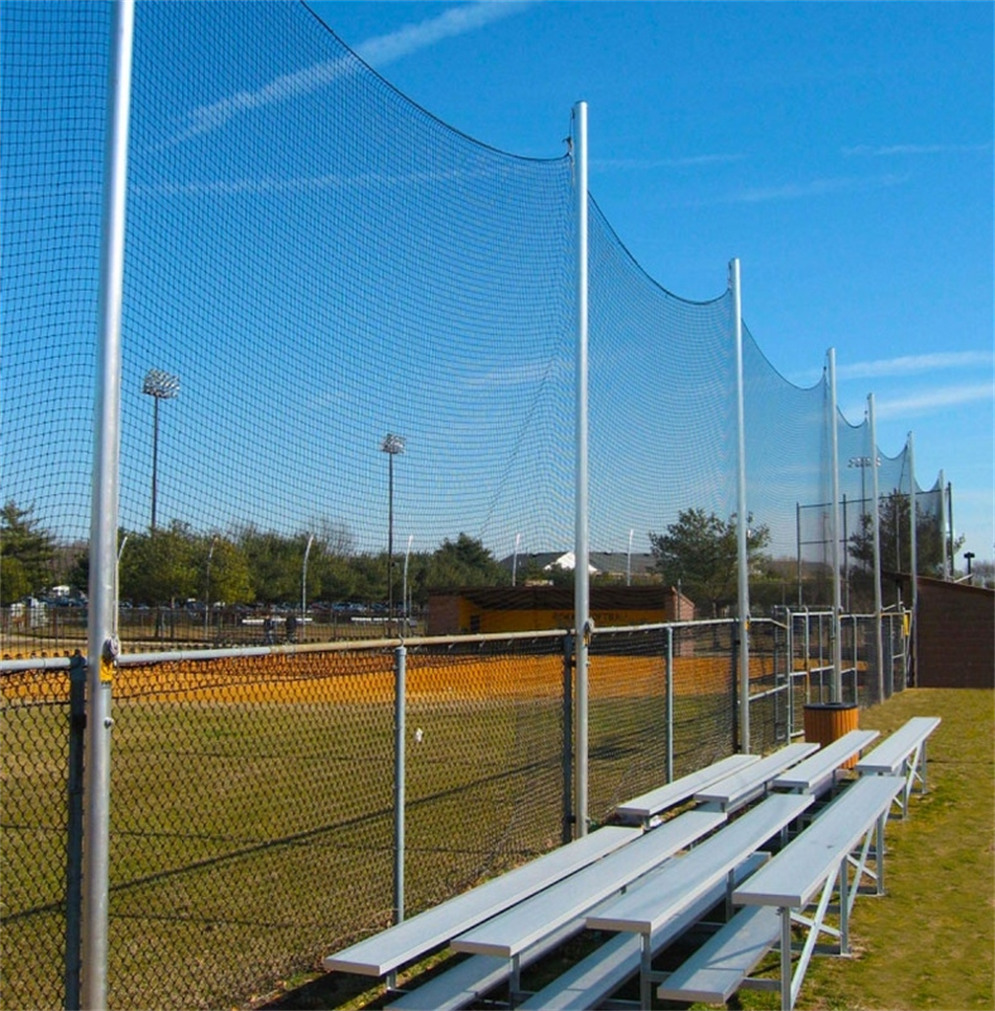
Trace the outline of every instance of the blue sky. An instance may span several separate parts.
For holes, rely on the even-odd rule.
[[[728,260],[737,256],[742,263],[744,319],[765,354],[782,376],[803,387],[818,381],[828,347],[836,348],[840,408],[853,424],[862,421],[868,393],[875,393],[879,448],[895,456],[913,432],[917,478],[927,488],[941,471],[954,488],[954,528],[980,560],[993,558],[993,330],[993,5],[985,3],[742,3],[520,2],[494,0],[480,4],[314,2],[310,6],[334,32],[396,88],[435,117],[484,144],[518,155],[552,159],[563,152],[574,102],[589,103],[591,192],[625,245],[650,276],[684,299],[711,299],[725,290]]]

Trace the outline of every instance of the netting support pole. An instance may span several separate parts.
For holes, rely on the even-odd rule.
[[[729,285],[731,293],[735,344],[737,419],[737,550],[738,604],[740,646],[738,651],[740,708],[740,750],[745,753],[750,752],[750,667],[749,634],[750,614],[748,552],[749,517],[747,505],[746,478],[745,402],[740,261],[734,258],[729,265]]]
[[[939,520],[942,566],[941,577],[945,582],[950,580],[950,564],[947,515],[944,471],[941,469],[938,476],[939,499]]]
[[[401,923],[405,918],[405,853],[406,753],[406,647],[402,645],[395,649],[395,761],[394,834],[394,923]]]
[[[66,1011],[77,1011],[80,1007],[82,913],[84,787],[84,752],[85,748],[87,664],[84,656],[77,650],[70,660],[69,674],[70,690],[70,711],[69,715],[67,848],[64,1004]]]
[[[577,226],[577,336],[576,359],[576,499],[574,593],[576,666],[575,671],[576,716],[576,833],[579,838],[588,832],[588,658],[591,630],[589,607],[588,427],[588,301],[589,279],[588,240],[588,157],[587,102],[575,103],[573,111],[573,147]]]
[[[876,417],[874,396],[872,392],[867,396],[870,448],[870,464],[872,476],[872,497],[873,501],[872,516],[874,595],[875,633],[878,679],[878,703],[885,700],[883,630],[883,594],[881,572],[881,556],[878,457],[876,427]]]
[[[828,351],[828,367],[830,400],[828,421],[831,445],[831,474],[832,502],[830,511],[832,576],[833,582],[833,617],[831,629],[832,645],[832,668],[831,701],[835,703],[842,702],[842,644],[841,615],[842,611],[840,541],[841,533],[838,428],[838,411],[835,349],[831,347]]]
[[[674,643],[674,631],[672,626],[667,626],[666,664],[666,726],[667,740],[666,763],[666,783],[674,781]]]
[[[912,623],[912,628],[909,647],[912,654],[913,672],[917,675],[915,643],[918,617],[917,607],[918,599],[917,574],[918,570],[917,557],[917,510],[915,464],[913,432],[909,431],[907,439],[910,489],[909,494],[909,526],[910,548],[910,584]]]
[[[112,681],[119,649],[116,633],[117,601],[117,559],[121,378],[121,314],[123,286],[128,135],[134,14],[134,0],[119,0],[111,6],[108,82],[108,122],[105,157],[100,269],[91,510],[87,676],[88,698],[84,848],[83,1007],[102,1010],[107,1004],[109,884],[110,777]]]

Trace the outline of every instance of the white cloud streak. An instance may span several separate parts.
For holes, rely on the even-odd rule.
[[[776,186],[747,189],[731,195],[722,202],[733,203],[757,203],[789,201],[849,192],[856,192],[890,187],[900,185],[907,181],[908,175],[886,174],[881,176],[863,177],[830,177]]]
[[[747,156],[743,154],[706,154],[702,155],[659,159],[591,159],[591,167],[599,169],[645,170],[693,168],[742,162]]]
[[[528,0],[482,0],[478,2],[448,9],[443,14],[420,23],[406,26],[394,32],[368,40],[355,47],[354,51],[371,66],[380,67],[446,39],[469,33],[516,13],[528,6]]]
[[[965,351],[961,352],[942,352],[853,363],[837,367],[837,378],[850,379],[895,376],[903,376],[930,371],[945,369],[992,367],[995,362],[995,353],[984,351]]]
[[[192,110],[188,115],[187,122],[171,143],[177,143],[213,132],[235,117],[244,113],[300,98],[326,87],[352,68],[349,60],[341,58],[315,64],[275,78],[254,91],[241,91]],[[377,68],[431,46],[442,40],[471,32],[518,12],[528,6],[530,0],[480,0],[480,2],[454,7],[435,17],[368,40],[353,49],[364,61]]]
[[[971,145],[931,144],[859,145],[841,148],[842,154],[847,157],[877,157],[972,153],[986,152],[992,150],[992,143]]]
[[[974,402],[995,400],[995,392],[991,383],[958,385],[920,391],[906,397],[877,401],[875,406],[877,418],[903,417],[926,414]]]

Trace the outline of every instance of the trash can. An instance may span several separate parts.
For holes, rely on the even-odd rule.
[[[823,703],[819,704],[805,704],[804,709],[804,734],[806,741],[815,742],[824,747],[843,736],[848,732],[858,728],[858,720],[859,710],[857,704],[841,703]],[[841,769],[855,767],[859,756],[854,756],[841,765]]]

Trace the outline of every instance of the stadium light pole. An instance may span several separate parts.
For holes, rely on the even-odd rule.
[[[159,404],[161,400],[176,398],[179,392],[179,377],[158,369],[150,369],[146,374],[143,382],[142,393],[153,397],[154,409],[153,456],[151,502],[151,519],[150,528],[153,533],[156,529],[158,450],[159,416]]]
[[[393,566],[394,562],[393,549],[393,486],[394,456],[404,453],[405,441],[403,437],[393,433],[389,433],[382,439],[380,450],[388,455],[389,463],[388,514],[388,627],[393,626]]]

